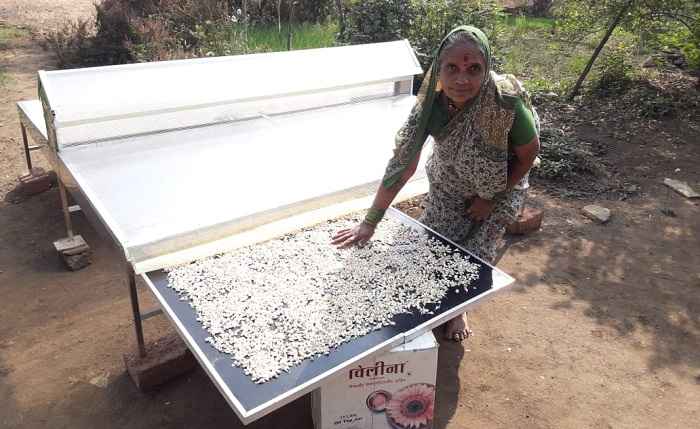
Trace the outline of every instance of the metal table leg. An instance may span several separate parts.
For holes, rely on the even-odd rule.
[[[139,356],[144,358],[146,355],[143,331],[141,314],[140,311],[138,297],[138,293],[136,287],[135,272],[134,274],[133,267],[129,263],[125,261],[127,272],[133,316]]]
[[[26,131],[24,124],[20,123],[22,137],[24,146],[26,161],[28,168],[30,175],[32,171],[32,163],[31,159],[28,139]]]
[[[73,238],[74,235],[73,231],[72,222],[70,215],[70,209],[68,203],[68,199],[65,187],[62,180],[58,179],[60,198],[61,198],[62,210],[64,215],[64,219],[67,232],[68,238]]]

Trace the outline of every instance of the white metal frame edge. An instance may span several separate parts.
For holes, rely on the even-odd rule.
[[[136,69],[141,68],[149,68],[166,67],[170,65],[176,65],[188,62],[193,63],[214,63],[228,61],[232,56],[222,56],[199,58],[179,59],[173,60],[112,65],[73,69],[51,70],[51,74],[63,74],[87,72],[91,72],[105,70],[120,70],[126,68]],[[317,48],[289,51],[268,52],[258,53],[246,54],[247,57],[256,57],[278,55],[289,55],[293,53],[302,51],[306,52],[311,51],[315,51],[330,48]],[[394,41],[376,43],[381,44],[403,43],[413,56],[415,65],[420,68],[420,64],[415,56],[409,41],[406,38]],[[350,47],[358,45],[348,45],[346,46],[334,47],[336,48]]]
[[[506,283],[498,288],[485,292],[443,313],[438,317],[432,319],[402,334],[391,338],[338,365],[277,397],[250,410],[245,409],[215,370],[182,323],[150,280],[146,273],[141,276],[154,294],[167,317],[175,324],[176,328],[215,384],[217,388],[225,397],[243,423],[247,424],[285,405],[320,386],[322,380],[370,356],[403,344],[436,327],[464,312],[478,302],[491,298],[513,284],[515,279],[509,275],[468,251],[453,241],[426,227],[430,231],[444,238],[450,243],[477,259],[487,266],[504,279]],[[388,211],[395,212],[395,216],[406,216],[393,207]]]

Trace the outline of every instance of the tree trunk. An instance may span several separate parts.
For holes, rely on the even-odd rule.
[[[277,8],[278,26],[278,33],[282,34],[281,33],[281,12],[282,0],[277,0]]]
[[[248,21],[247,0],[242,0],[242,17],[243,27],[244,37],[245,51],[247,54],[248,48]]]
[[[287,41],[287,47],[288,51],[292,50],[292,26],[293,18],[294,0],[289,0],[289,13]]]
[[[343,0],[335,0],[335,4],[336,6],[339,19],[339,37],[341,41],[344,40],[346,28],[345,15],[345,10],[343,4]]]
[[[591,69],[595,61],[610,37],[612,33],[634,2],[634,0],[629,0],[621,9],[611,24],[602,40],[600,42],[593,53],[591,58],[584,69],[567,99],[572,100],[578,94],[583,83]]]

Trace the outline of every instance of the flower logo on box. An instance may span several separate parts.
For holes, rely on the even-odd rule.
[[[380,413],[385,411],[387,405],[391,398],[391,393],[384,390],[378,390],[373,392],[367,397],[366,402],[368,409],[375,413]]]
[[[434,413],[434,396],[435,392],[434,385],[423,383],[415,383],[407,386],[392,394],[384,390],[378,390],[373,392],[367,397],[366,402],[368,408],[375,413],[385,412],[388,421],[392,428],[399,429],[423,429],[431,427]]]

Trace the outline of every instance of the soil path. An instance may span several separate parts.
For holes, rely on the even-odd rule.
[[[87,19],[95,14],[94,0],[4,0],[0,6],[0,22],[4,22],[9,25],[27,27],[37,32],[45,32],[52,31],[60,27],[67,22],[74,22],[81,19]]]
[[[535,190],[530,204],[547,208],[543,231],[511,242],[498,266],[517,277],[517,287],[474,310],[471,319],[476,335],[464,344],[441,342],[436,428],[691,428],[700,420],[700,296],[700,220],[698,203],[681,198],[659,184],[664,175],[680,178],[698,187],[700,176],[695,162],[700,158],[696,128],[667,123],[665,131],[678,136],[677,143],[610,140],[604,129],[579,130],[616,148],[608,156],[616,166],[633,174],[642,194],[626,201],[601,201],[615,213],[607,225],[594,224],[579,215],[583,201],[557,199]],[[94,261],[90,267],[75,273],[64,271],[50,244],[64,234],[57,192],[52,190],[15,204],[0,200],[0,297],[0,428],[118,428],[243,427],[201,369],[176,380],[152,394],[140,394],[126,376],[121,356],[134,346],[127,289],[116,252],[92,230],[81,216],[76,216],[76,227],[93,247]],[[52,60],[27,33],[0,48],[0,62],[10,77],[0,91],[0,198],[9,192],[25,169],[14,105],[15,101],[36,96],[35,70],[52,67]],[[251,428],[311,428],[308,398],[304,398],[247,427]],[[0,17],[14,24],[35,25],[27,8],[46,3],[88,10],[87,2],[34,2],[9,0],[0,5]],[[146,338],[156,338],[171,329],[162,317],[146,321]],[[142,288],[146,309],[154,303]],[[663,215],[661,208],[674,210],[675,216]]]

